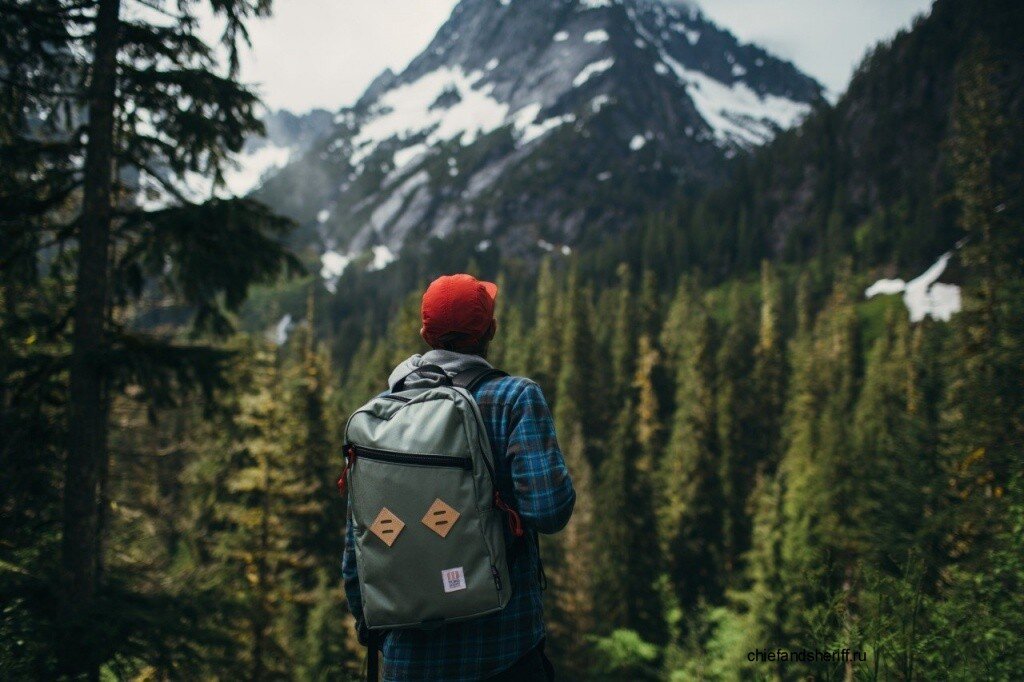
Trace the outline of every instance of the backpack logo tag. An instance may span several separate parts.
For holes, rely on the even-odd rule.
[[[443,538],[447,536],[453,525],[461,515],[456,510],[439,498],[437,498],[420,521],[431,530]]]
[[[442,571],[442,581],[446,593],[467,589],[463,567],[456,567],[454,568],[446,569]]]

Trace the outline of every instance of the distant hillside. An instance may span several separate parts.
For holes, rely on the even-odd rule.
[[[919,272],[952,247],[963,236],[956,222],[949,165],[949,148],[957,67],[968,53],[981,47],[1002,65],[1002,79],[1015,120],[1024,120],[1024,4],[1013,0],[983,0],[968,3],[951,0],[938,0],[929,15],[869,53],[835,107],[822,107],[800,125],[734,165],[730,181],[698,200],[679,203],[648,223],[648,228],[604,247],[594,254],[593,271],[600,272],[623,259],[652,265],[667,275],[693,266],[718,279],[755,268],[763,257],[801,263],[820,256],[829,260],[851,255],[857,267],[888,266],[905,274]]]

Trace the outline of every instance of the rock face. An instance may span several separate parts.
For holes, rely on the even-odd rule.
[[[741,150],[767,142],[778,130],[795,125],[822,96],[817,82],[757,46],[740,44],[733,35],[709,22],[694,4],[677,0],[462,0],[427,48],[400,74],[382,72],[356,104],[335,114],[332,128],[309,150],[264,182],[257,196],[304,225],[303,234],[324,252],[328,276],[361,254],[374,254],[368,267],[380,267],[401,250],[459,230],[476,230],[484,241],[516,254],[594,243],[611,230],[628,229],[652,202],[686,185],[719,178],[726,160]]]

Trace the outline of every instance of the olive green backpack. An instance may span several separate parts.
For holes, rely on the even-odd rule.
[[[470,369],[452,379],[437,365],[423,365],[412,372],[438,376],[440,384],[426,388],[404,389],[404,379],[389,393],[374,398],[351,415],[345,430],[346,478],[365,625],[372,631],[406,628],[429,628],[478,617],[504,609],[511,593],[504,526],[506,514],[516,536],[523,534],[517,515],[502,502],[496,486],[494,458],[478,406],[471,391],[481,381],[506,374],[487,366]]]

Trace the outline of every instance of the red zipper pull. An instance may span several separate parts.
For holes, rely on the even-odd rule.
[[[345,495],[347,490],[348,476],[350,470],[356,459],[356,451],[354,447],[348,446],[345,451],[347,456],[346,459],[346,465],[336,483],[338,490],[341,495]]]
[[[494,491],[494,505],[506,514],[510,530],[516,538],[522,537],[524,533],[524,529],[522,523],[520,515],[513,509],[503,501],[498,491]]]

